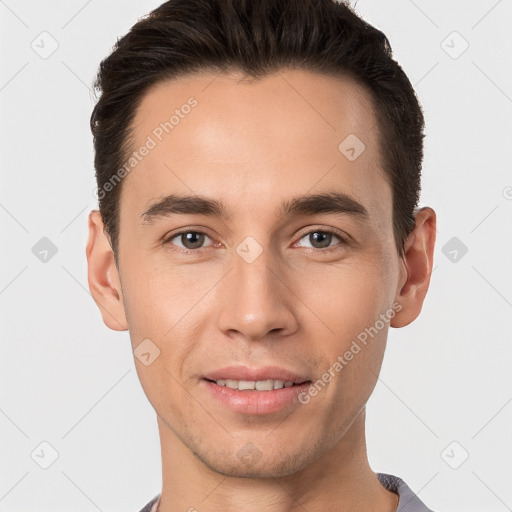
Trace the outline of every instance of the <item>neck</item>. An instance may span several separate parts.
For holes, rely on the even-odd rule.
[[[398,496],[386,490],[380,483],[368,463],[365,438],[365,411],[364,408],[339,442],[313,463],[293,474],[276,478],[237,478],[224,476],[209,469],[178,439],[170,428],[158,417],[162,456],[162,469],[163,485],[158,510],[160,512],[188,511],[229,512],[258,512],[262,510],[269,512],[319,512],[335,508],[338,512],[355,511],[395,512],[398,504]]]

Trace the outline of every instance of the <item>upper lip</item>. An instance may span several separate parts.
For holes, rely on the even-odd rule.
[[[256,368],[252,368],[245,366],[230,366],[211,371],[204,375],[204,379],[215,381],[222,379],[226,379],[248,381],[279,380],[286,382],[291,382],[298,384],[311,380],[307,376],[279,367],[271,366]]]

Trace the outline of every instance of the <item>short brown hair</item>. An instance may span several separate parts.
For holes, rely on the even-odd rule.
[[[249,76],[257,78],[278,70],[291,67],[335,76],[351,76],[368,91],[377,116],[380,152],[386,177],[393,193],[393,228],[397,251],[402,255],[406,238],[415,226],[415,209],[419,200],[423,154],[424,117],[413,87],[399,64],[393,59],[390,43],[383,33],[360,18],[346,2],[333,0],[169,0],[136,23],[127,34],[117,41],[110,55],[101,62],[94,86],[101,94],[92,114],[90,124],[94,139],[95,165],[98,190],[103,192],[99,197],[99,208],[117,260],[119,220],[119,204],[122,182],[117,186],[105,188],[130,153],[130,132],[136,110],[148,88],[161,81],[203,71],[221,72],[240,71]]]

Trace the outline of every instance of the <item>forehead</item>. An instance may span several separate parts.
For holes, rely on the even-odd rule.
[[[156,84],[144,96],[136,112],[133,124],[132,150],[136,151],[145,146],[152,146],[139,161],[135,169],[126,176],[122,194],[141,212],[156,199],[172,193],[182,193],[221,197],[225,204],[253,210],[274,208],[283,196],[295,197],[301,194],[335,189],[353,195],[383,222],[382,211],[391,209],[390,190],[383,173],[378,142],[378,127],[370,98],[362,86],[347,78],[337,78],[299,70],[284,70],[257,80],[246,80],[239,74],[197,74]]]

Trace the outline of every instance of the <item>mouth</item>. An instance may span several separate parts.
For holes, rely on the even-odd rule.
[[[283,387],[290,387],[296,384],[301,384],[307,381],[311,381],[309,377],[287,369],[275,366],[269,366],[257,368],[252,368],[245,366],[232,366],[222,368],[209,372],[203,376],[204,379],[215,382],[219,385],[229,387],[233,389],[239,389],[239,384],[250,386],[244,389],[256,389],[256,383],[259,387],[263,386],[262,390],[267,390],[272,380],[273,389],[279,389]],[[236,382],[237,388],[233,387]],[[254,387],[251,386],[254,382]]]
[[[277,367],[268,367],[256,369],[251,369],[247,367],[231,367],[213,371],[201,378],[211,397],[215,398],[217,403],[238,413],[257,415],[269,414],[301,405],[298,396],[307,390],[312,382],[311,378]]]
[[[260,380],[256,381],[252,380],[245,380],[223,379],[213,380],[205,379],[220,386],[235,390],[246,391],[254,390],[259,391],[269,391],[292,387],[300,385],[307,381],[300,382],[286,381],[275,379]]]

